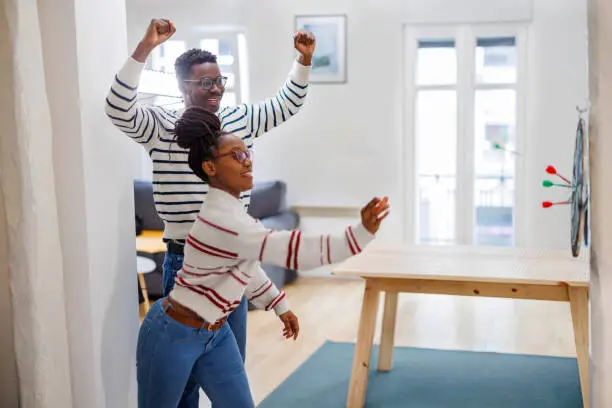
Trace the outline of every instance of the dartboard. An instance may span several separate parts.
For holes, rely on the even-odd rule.
[[[587,245],[588,243],[588,187],[585,181],[585,162],[586,148],[585,125],[584,120],[580,116],[576,130],[576,134],[573,167],[571,207],[571,243],[572,253],[575,258],[579,255],[583,239]]]

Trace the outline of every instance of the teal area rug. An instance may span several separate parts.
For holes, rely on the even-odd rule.
[[[399,347],[395,347],[393,370],[387,373],[376,372],[378,350],[376,346],[373,351],[365,407],[372,408],[560,408],[582,408],[577,362],[576,358],[568,358],[479,352],[453,351]],[[327,342],[261,403],[258,408],[341,408],[345,407],[354,349],[354,344]]]

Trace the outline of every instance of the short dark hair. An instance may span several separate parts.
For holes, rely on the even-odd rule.
[[[186,51],[177,58],[175,62],[175,72],[179,80],[189,79],[191,68],[194,65],[205,63],[217,63],[217,56],[208,51],[194,48]]]
[[[202,168],[202,162],[213,159],[217,150],[218,150],[220,137],[227,133],[221,130],[221,123],[218,117],[213,113],[200,107],[191,107],[186,109],[177,121],[173,132],[179,147],[189,150],[188,157],[188,164],[193,172],[207,184],[209,180],[207,175]]]

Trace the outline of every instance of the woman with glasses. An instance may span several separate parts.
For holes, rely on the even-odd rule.
[[[285,294],[274,287],[260,266],[261,262],[299,270],[306,270],[341,261],[360,252],[374,237],[382,220],[390,213],[387,199],[373,198],[362,210],[360,223],[350,226],[340,233],[308,236],[299,231],[270,231],[249,215],[240,201],[240,194],[251,189],[253,183],[251,153],[240,137],[223,131],[216,115],[202,108],[193,107],[186,110],[176,124],[175,133],[177,145],[189,150],[188,163],[193,172],[210,186],[208,195],[186,240],[184,263],[176,278],[174,287],[167,297],[159,300],[151,307],[140,328],[137,350],[137,372],[140,408],[177,407],[187,380],[191,378],[199,383],[216,408],[250,408],[254,406],[245,370],[232,333],[225,322],[227,317],[239,304],[244,294],[259,309],[274,310],[277,315],[289,315],[283,330],[283,337],[297,339],[299,326],[285,299]]]

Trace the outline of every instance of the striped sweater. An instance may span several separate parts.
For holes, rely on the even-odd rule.
[[[158,214],[165,224],[164,238],[185,240],[208,191],[208,185],[202,182],[189,168],[187,160],[188,150],[182,149],[173,141],[171,132],[180,113],[157,106],[150,106],[139,103],[137,99],[137,89],[144,64],[129,58],[117,75],[108,93],[106,101],[106,113],[114,125],[132,139],[143,146],[151,157],[153,164],[153,186],[155,206]],[[243,139],[248,148],[252,147],[254,139],[284,122],[299,111],[306,97],[310,68],[295,61],[289,76],[281,88],[274,96],[256,104],[244,104],[233,107],[224,107],[217,114],[225,131],[231,132]],[[241,199],[247,209],[250,201],[250,192],[244,192]]]
[[[185,248],[183,268],[178,272],[174,288],[169,296],[195,312],[208,322],[214,322],[226,316],[239,305],[244,293],[257,308],[274,311],[279,315],[289,310],[284,293],[273,285],[260,267],[260,262],[298,270],[307,270],[341,261],[360,252],[374,238],[361,223],[349,227],[337,234],[307,235],[298,230],[288,231],[275,231],[267,229],[258,221],[250,216],[238,199],[219,189],[211,188],[206,199],[199,212],[188,236]]]

